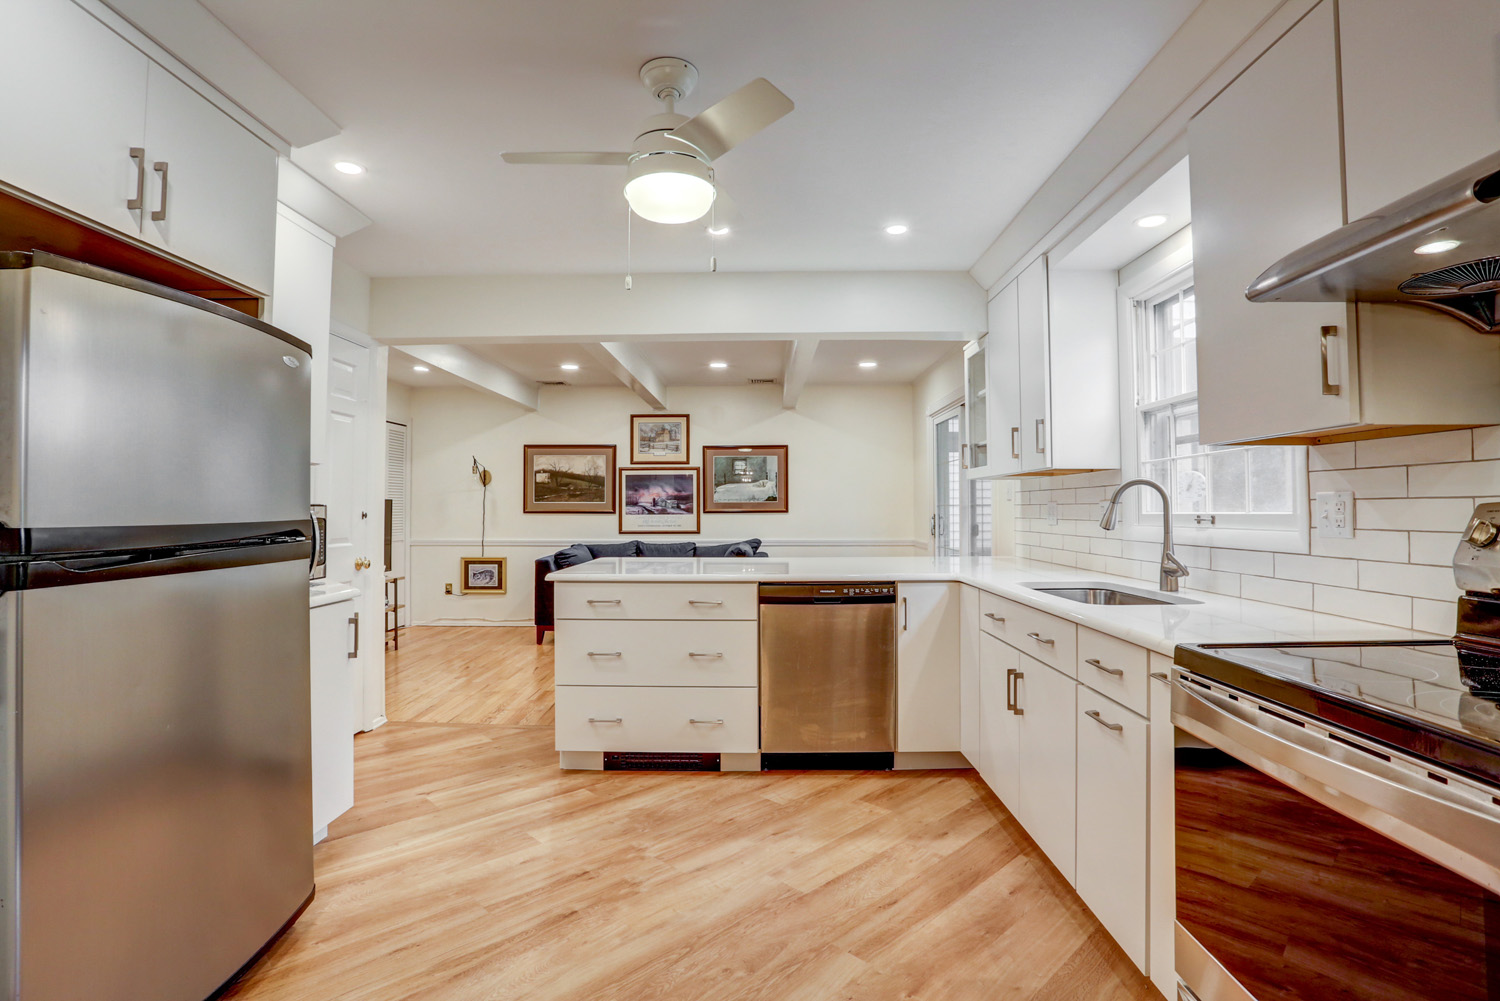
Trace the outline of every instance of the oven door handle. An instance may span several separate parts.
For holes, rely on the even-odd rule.
[[[1242,694],[1234,701],[1183,678],[1177,678],[1173,692],[1173,722],[1178,727],[1329,808],[1500,894],[1500,843],[1496,820],[1458,800],[1446,785],[1428,780],[1431,790],[1420,787],[1424,780],[1354,747],[1349,747],[1309,728],[1258,711],[1255,700]],[[1274,710],[1290,719],[1293,714],[1279,707]]]

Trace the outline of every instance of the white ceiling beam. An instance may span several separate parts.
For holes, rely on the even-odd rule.
[[[589,353],[624,384],[633,390],[653,409],[666,410],[665,387],[660,377],[638,349],[631,344],[615,341],[609,341],[585,346]]]
[[[538,409],[539,390],[535,382],[504,366],[488,361],[467,348],[455,345],[425,344],[404,346],[398,350],[425,364],[443,371],[480,390],[487,391],[533,411]]]
[[[820,342],[813,338],[805,338],[789,342],[783,376],[783,408],[795,409],[812,370],[814,358]]]

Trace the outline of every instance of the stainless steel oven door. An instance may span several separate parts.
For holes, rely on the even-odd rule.
[[[1178,748],[1176,773],[1177,847],[1177,974],[1201,1001],[1304,1001],[1315,997],[1359,1001],[1500,1001],[1500,807],[1493,789],[1366,739],[1179,670],[1174,677],[1173,723],[1210,748]]]

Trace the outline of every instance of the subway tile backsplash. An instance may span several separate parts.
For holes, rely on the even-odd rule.
[[[1348,490],[1355,494],[1355,533],[1353,539],[1312,539],[1308,555],[1179,544],[1176,554],[1192,570],[1183,587],[1445,634],[1453,632],[1457,591],[1449,564],[1468,515],[1478,501],[1500,499],[1500,427],[1484,428],[1311,447],[1308,458],[1310,492]],[[1050,478],[1015,480],[1017,555],[1066,566],[1156,581],[1160,543],[1130,539],[1098,528],[1099,505],[1123,479],[1118,470]],[[1058,504],[1058,524],[1047,524],[1047,504]]]

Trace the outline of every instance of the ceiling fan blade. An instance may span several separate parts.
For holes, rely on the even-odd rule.
[[[626,166],[630,155],[624,152],[554,152],[512,153],[501,153],[502,161],[512,164],[586,165]]]
[[[757,78],[683,124],[671,130],[669,135],[687,142],[702,151],[711,161],[792,111],[795,105],[788,97],[763,78]]]

